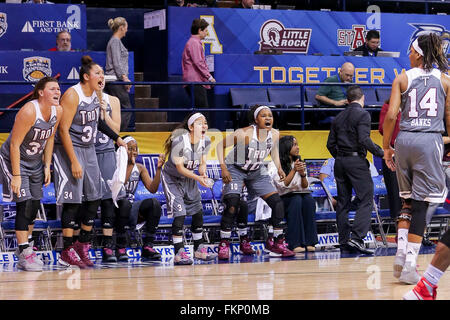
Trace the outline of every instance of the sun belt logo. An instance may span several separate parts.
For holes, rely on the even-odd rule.
[[[281,22],[277,20],[268,20],[260,27],[260,37],[261,41],[259,43],[261,51],[273,49],[281,50],[284,53],[307,53],[308,51],[312,29],[294,28],[285,28]]]
[[[408,55],[409,51],[412,44],[418,37],[422,35],[431,33],[435,33],[441,37],[443,41],[443,51],[445,55],[449,52],[450,40],[450,30],[446,30],[442,25],[432,24],[408,23],[417,30],[411,35],[409,44],[407,50]]]
[[[2,37],[6,32],[8,26],[7,23],[7,17],[6,13],[0,12],[0,37]]]
[[[36,56],[32,57],[24,58],[23,62],[24,66],[23,71],[23,78],[27,81],[36,82],[46,76],[50,77],[52,73],[51,66],[51,59],[45,57]]]
[[[350,50],[354,50],[365,43],[365,36],[367,32],[365,25],[352,25],[352,29],[337,29],[337,46],[348,46]]]

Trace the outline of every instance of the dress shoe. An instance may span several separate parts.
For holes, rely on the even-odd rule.
[[[371,254],[375,253],[373,251],[366,248],[364,244],[354,239],[352,239],[347,242],[347,245],[351,247],[361,253],[366,254]]]

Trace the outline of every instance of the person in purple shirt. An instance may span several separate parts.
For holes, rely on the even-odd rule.
[[[202,41],[207,35],[208,22],[203,19],[194,19],[191,28],[191,38],[187,41],[182,56],[182,60],[183,82],[215,82],[215,80],[209,71],[206,63]],[[211,89],[211,85],[194,85],[194,99],[195,107],[208,108],[207,89]],[[191,86],[185,86],[186,91],[191,98]]]

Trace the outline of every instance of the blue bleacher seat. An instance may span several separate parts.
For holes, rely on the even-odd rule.
[[[389,100],[391,92],[391,88],[376,88],[377,98],[378,96],[378,101],[379,101],[382,106],[386,100]]]
[[[297,107],[301,106],[301,92],[300,88],[270,88],[269,86],[268,91],[270,102],[274,104],[286,107]]]
[[[249,108],[254,105],[258,104],[263,105],[274,106],[270,102],[268,96],[266,88],[230,88],[230,93],[233,106],[240,106],[243,108]]]
[[[308,106],[319,106],[320,104],[316,99],[315,97],[317,93],[318,89],[319,88],[309,87],[305,87],[306,103]]]
[[[371,107],[381,107],[383,103],[379,103],[381,102],[377,99],[375,88],[366,87],[362,87],[365,97],[365,105]]]

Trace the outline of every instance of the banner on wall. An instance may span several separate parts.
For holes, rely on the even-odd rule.
[[[294,85],[301,83],[318,83],[323,82],[326,78],[337,74],[338,70],[344,62],[350,62],[355,65],[354,82],[361,84],[369,84],[373,83],[377,84],[392,83],[396,75],[401,73],[403,69],[408,70],[410,66],[408,58],[363,57],[349,57],[329,56],[325,57],[313,56],[287,55],[225,55],[215,56],[215,75],[217,82],[255,83],[290,83]],[[215,94],[227,94],[230,87],[220,86],[215,86]]]
[[[96,52],[92,51],[80,52],[27,51],[26,51],[4,51],[1,53],[0,68],[0,81],[27,81],[31,84],[35,83],[45,76],[54,76],[59,73],[61,75],[58,81],[65,82],[79,80],[79,71],[81,64],[81,59],[83,55],[89,55],[97,63],[104,68],[106,61],[106,52]],[[27,93],[33,89],[31,85],[14,85],[0,84],[0,93]],[[134,79],[134,52],[129,52],[129,77],[132,82]]]
[[[56,37],[58,33],[63,30],[68,30],[71,34],[72,49],[77,50],[85,50],[87,45],[86,10],[85,5],[75,4],[12,4],[0,3],[0,46],[1,50],[20,50],[24,49],[37,50],[47,50],[56,46]]]
[[[216,58],[223,54],[250,54],[263,49],[276,49],[286,54],[298,54],[311,55],[319,53],[328,56],[335,54],[342,56],[344,52],[353,50],[364,42],[365,35],[368,30],[375,29],[380,31],[381,39],[381,48],[387,51],[400,51],[400,58],[407,58],[411,43],[422,33],[435,32],[444,38],[445,42],[444,50],[449,53],[450,29],[450,21],[447,16],[415,14],[374,13],[352,12],[333,12],[286,10],[254,10],[219,8],[191,8],[169,7],[168,12],[168,74],[181,74],[181,57],[184,46],[190,36],[190,29],[193,19],[203,18],[209,22],[208,35],[204,41],[205,55],[213,54]],[[216,59],[215,66],[220,63]]]

